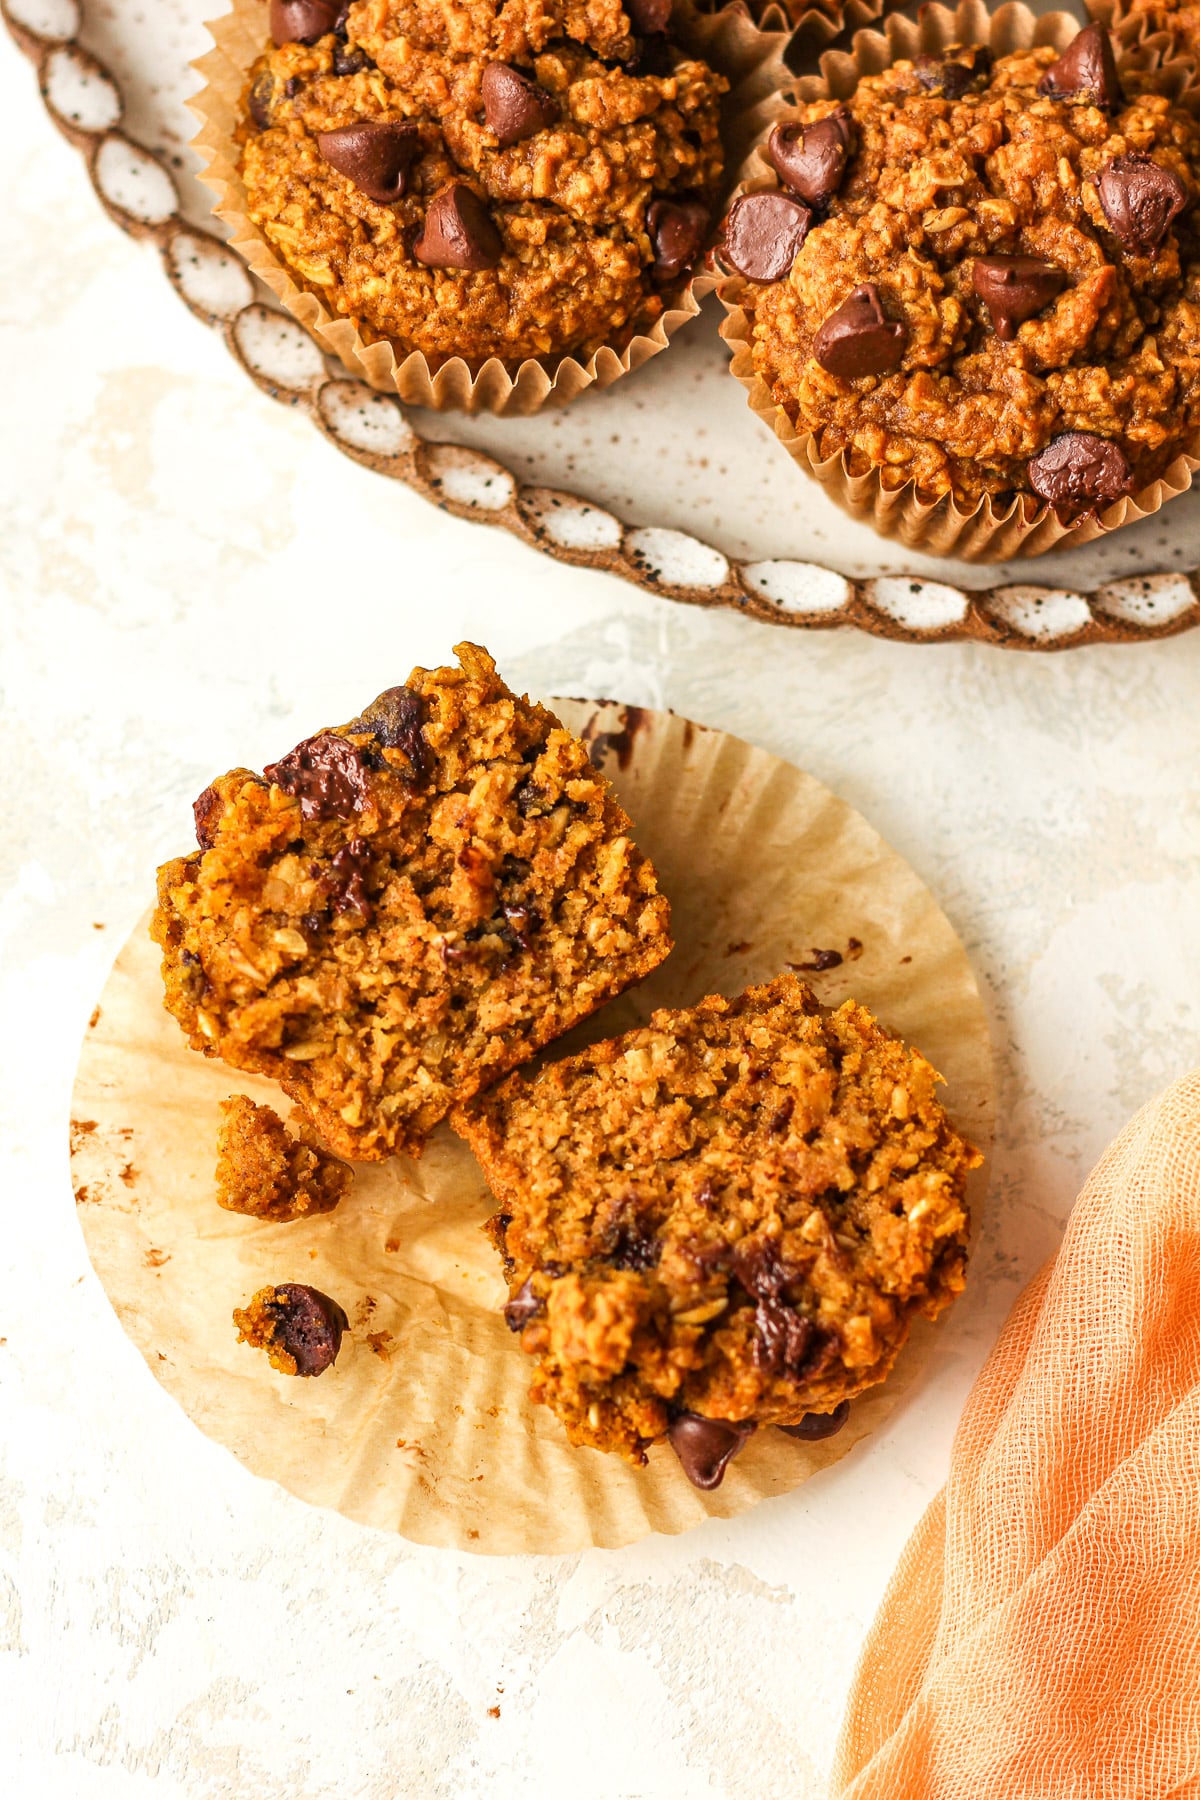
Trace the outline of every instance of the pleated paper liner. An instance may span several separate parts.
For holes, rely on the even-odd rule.
[[[220,1210],[212,1190],[219,1101],[236,1092],[290,1110],[275,1086],[192,1053],[162,1004],[158,954],[142,921],[119,956],[84,1042],[73,1100],[73,1177],[81,1225],[93,1263],[123,1325],[156,1377],[199,1427],[253,1470],[309,1502],[423,1543],[488,1553],[565,1552],[682,1531],[708,1517],[731,1517],[798,1486],[876,1429],[921,1382],[938,1353],[938,1328],[919,1320],[890,1380],[853,1403],[848,1428],[825,1443],[804,1444],[771,1429],[757,1433],[714,1493],[693,1489],[668,1446],[655,1445],[643,1470],[589,1449],[571,1449],[555,1416],[526,1397],[533,1366],[502,1321],[506,1293],[497,1256],[480,1228],[495,1206],[470,1151],[442,1125],[420,1160],[357,1166],[352,1192],[334,1213],[280,1226]],[[587,1023],[591,1039],[644,1023],[654,1005],[681,1005],[817,962],[844,961],[807,977],[826,1004],[854,996],[930,1057],[947,1079],[944,1101],[956,1124],[987,1153],[992,1132],[992,1071],[985,1013],[965,949],[920,879],[853,809],[803,772],[737,739],[673,717],[600,702],[553,702],[568,726],[587,732],[671,898],[677,949],[649,981]],[[230,1314],[261,1286],[301,1280],[338,1299],[352,1323],[335,1366],[316,1380],[282,1377],[237,1338]],[[983,1194],[982,1171],[970,1191],[976,1224]]]
[[[433,366],[420,351],[408,352],[388,338],[367,342],[351,320],[332,314],[314,292],[302,286],[248,216],[235,139],[250,67],[269,44],[267,0],[233,0],[232,11],[207,26],[216,47],[193,65],[206,84],[188,104],[202,124],[192,143],[207,166],[199,178],[215,193],[214,213],[231,228],[231,246],[292,316],[355,376],[379,391],[396,393],[403,401],[441,411],[488,412],[510,416],[534,414],[544,406],[564,404],[591,386],[605,387],[667,348],[672,335],[699,312],[699,301],[716,283],[698,264],[695,275],[664,294],[665,310],[651,327],[618,344],[603,346],[583,361],[572,355],[522,361],[512,371],[494,356],[476,367],[458,356]],[[715,214],[720,215],[740,163],[762,127],[765,102],[789,76],[783,61],[788,32],[758,29],[742,0],[704,11],[688,0],[677,0],[672,15],[672,36],[688,51],[704,58],[731,82],[722,105],[722,131],[727,153],[726,176]]]
[[[921,551],[981,563],[1036,556],[1057,548],[1075,548],[1126,525],[1143,520],[1189,488],[1200,463],[1200,432],[1157,481],[1103,509],[1064,525],[1052,508],[1031,495],[1018,495],[1004,507],[987,496],[971,510],[959,506],[951,495],[925,499],[912,482],[890,483],[879,469],[853,473],[846,453],[821,458],[814,434],[798,429],[753,368],[750,345],[751,317],[741,302],[755,285],[731,274],[718,283],[718,295],[727,315],[720,330],[733,349],[731,372],[747,390],[749,408],[770,427],[799,467],[819,481],[836,504],[882,533]],[[936,3],[922,6],[917,22],[893,13],[882,28],[856,33],[850,52],[827,51],[820,59],[821,75],[798,78],[776,102],[772,118],[741,170],[737,193],[779,186],[762,149],[772,124],[799,116],[796,102],[849,98],[862,78],[923,52],[937,53],[952,44],[987,44],[996,56],[1047,43],[1061,52],[1081,28],[1077,19],[1061,11],[1037,17],[1022,3],[1006,4],[993,13],[979,0],[964,0],[955,11]],[[1200,108],[1200,91],[1191,65],[1183,59],[1164,63],[1153,45],[1125,50],[1117,60],[1132,84],[1147,77],[1191,111]]]
[[[1086,0],[1088,11],[1092,18],[1112,32],[1121,50],[1150,52],[1162,62],[1179,59],[1200,65],[1200,4],[1195,0],[1183,9],[1171,10],[1163,3],[1146,6],[1131,4],[1131,0]]]

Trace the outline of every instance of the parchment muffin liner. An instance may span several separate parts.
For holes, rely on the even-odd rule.
[[[591,386],[605,387],[667,348],[671,336],[700,311],[699,302],[715,285],[715,277],[701,262],[686,281],[664,292],[664,310],[654,324],[622,345],[602,346],[584,361],[569,354],[556,358],[523,360],[512,372],[495,356],[475,368],[462,357],[452,357],[433,367],[421,351],[405,352],[390,340],[366,341],[352,321],[332,313],[312,291],[302,286],[248,215],[235,138],[250,67],[269,44],[267,0],[233,0],[231,12],[207,25],[215,47],[193,65],[206,84],[187,104],[202,123],[192,143],[207,166],[198,178],[215,192],[214,213],[231,228],[230,244],[289,313],[357,378],[406,402],[440,411],[488,412],[509,416],[534,414],[544,406],[564,404]],[[722,135],[726,149],[726,173],[714,216],[723,209],[737,170],[764,123],[767,103],[789,77],[783,58],[788,31],[760,29],[741,0],[733,0],[716,10],[702,10],[690,0],[677,0],[672,15],[672,36],[684,49],[703,58],[727,78],[731,87],[722,104]]]
[[[1180,60],[1200,65],[1200,29],[1194,38],[1170,21],[1157,29],[1145,11],[1131,7],[1127,0],[1085,0],[1091,18],[1104,25],[1113,35],[1122,52],[1145,51],[1152,53],[1163,63]]]
[[[126,1331],[158,1380],[200,1428],[249,1468],[309,1502],[416,1541],[483,1553],[560,1553],[682,1531],[708,1517],[734,1517],[764,1498],[788,1492],[848,1452],[928,1380],[945,1326],[918,1320],[889,1380],[853,1401],[847,1428],[821,1444],[760,1430],[712,1494],[692,1488],[667,1444],[654,1445],[642,1470],[590,1449],[572,1449],[557,1418],[527,1397],[533,1365],[502,1321],[506,1289],[497,1255],[480,1228],[496,1206],[467,1147],[442,1124],[419,1160],[357,1165],[353,1190],[332,1214],[273,1225],[220,1210],[213,1194],[219,1102],[237,1092],[289,1112],[277,1086],[193,1053],[163,1005],[159,957],[142,920],[120,954],[84,1039],[72,1106],[72,1169],[79,1221],[95,1268]],[[795,966],[829,1006],[853,996],[930,1058],[947,1079],[943,1100],[954,1123],[987,1154],[992,1133],[993,1081],[986,1014],[966,951],[926,886],[858,813],[807,774],[744,742],[673,716],[605,702],[551,701],[556,714],[591,742],[671,900],[676,948],[657,972],[553,1047],[556,1055],[644,1022],[655,1005],[690,1005],[710,991],[729,994]],[[315,1380],[285,1378],[237,1340],[230,1314],[260,1288],[281,1281],[303,1281],[334,1297],[351,1319],[336,1366]],[[971,1177],[967,1194],[978,1229],[987,1167]]]
[[[1074,548],[1156,513],[1167,501],[1187,491],[1200,464],[1200,431],[1154,483],[1065,525],[1052,508],[1032,495],[1019,495],[1003,508],[986,495],[973,509],[962,509],[950,494],[934,500],[923,498],[911,481],[891,486],[879,469],[853,474],[845,451],[821,459],[814,434],[797,428],[753,367],[750,343],[751,319],[740,300],[753,285],[734,272],[720,278],[716,293],[727,314],[720,332],[733,349],[731,372],[746,390],[750,409],[767,424],[801,469],[819,481],[834,502],[884,535],[926,552],[980,563],[1037,556],[1058,548]],[[936,53],[953,44],[987,45],[996,57],[1038,45],[1050,45],[1061,53],[1082,27],[1074,16],[1058,11],[1038,17],[1017,0],[992,11],[980,0],[964,0],[954,11],[940,4],[923,5],[917,22],[893,13],[880,28],[856,32],[849,52],[827,51],[820,59],[821,75],[798,78],[777,96],[759,140],[742,166],[734,196],[780,185],[764,154],[770,128],[798,117],[799,105],[826,98],[849,99],[861,79],[923,52]],[[1124,75],[1151,74],[1177,103],[1200,112],[1200,91],[1192,65],[1184,59],[1165,61],[1150,43],[1123,50],[1118,59]]]

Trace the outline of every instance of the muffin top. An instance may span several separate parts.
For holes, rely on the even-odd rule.
[[[651,326],[703,247],[723,162],[718,115],[725,79],[670,44],[668,0],[532,0],[485,0],[466,9],[448,0],[360,0],[339,14],[331,0],[273,0],[274,44],[252,68],[239,135],[248,213],[296,278],[369,341],[392,339],[399,355],[419,349],[434,368],[454,354],[476,367],[493,355],[507,364],[625,345],[635,332]]]
[[[737,200],[725,224],[724,259],[749,280],[739,300],[749,315],[752,365],[799,431],[813,433],[822,460],[844,451],[852,473],[881,469],[889,486],[913,481],[924,496],[952,495],[961,506],[1030,492],[1072,518],[1157,479],[1200,428],[1200,241],[1194,202],[1200,170],[1200,122],[1159,93],[1125,91],[1105,32],[1089,26],[1061,56],[1045,46],[992,59],[986,49],[956,47],[861,80],[849,101],[810,103],[772,133],[766,152],[783,186]]]

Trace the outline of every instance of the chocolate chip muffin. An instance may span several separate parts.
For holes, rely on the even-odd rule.
[[[272,46],[250,72],[239,139],[248,214],[297,280],[369,342],[391,340],[398,356],[419,350],[434,369],[455,355],[475,369],[494,356],[512,371],[525,359],[585,358],[606,344],[621,351],[633,335],[652,326],[704,247],[724,160],[718,123],[724,78],[673,44],[669,0],[588,0],[483,0],[465,9],[449,0],[358,0],[340,10],[336,0],[271,0]]]
[[[671,948],[668,906],[651,867],[629,837],[630,822],[581,743],[547,710],[509,692],[485,650],[463,643],[458,667],[416,671],[346,725],[316,733],[258,775],[242,768],[215,779],[194,804],[198,850],[161,868],[151,935],[162,948],[165,1002],[195,1050],[278,1080],[332,1150],[351,1159],[378,1160],[399,1152],[417,1153],[450,1106],[496,1080],[663,960]]]
[[[799,433],[812,435],[820,461],[843,455],[853,476],[878,471],[887,489],[913,483],[922,500],[951,495],[962,509],[1027,493],[1071,520],[1153,483],[1200,433],[1200,224],[1194,202],[1200,177],[1200,125],[1193,113],[1156,92],[1124,88],[1106,32],[1096,25],[1079,32],[1063,54],[1041,46],[993,59],[984,47],[951,48],[941,57],[921,56],[860,80],[850,99],[811,102],[773,131],[765,150],[780,186],[737,199],[724,226],[723,260],[744,279],[730,290],[747,315],[752,367]]]
[[[530,1392],[556,1412],[571,1440],[644,1463],[649,1444],[668,1436],[692,1479],[710,1487],[755,1426],[778,1425],[814,1438],[838,1427],[851,1397],[887,1375],[917,1313],[934,1318],[962,1287],[968,1228],[963,1186],[981,1157],[953,1129],[935,1095],[939,1076],[925,1059],[886,1033],[852,1001],[828,1014],[798,977],[788,974],[731,1000],[710,996],[690,1011],[657,1011],[645,1027],[503,1084],[454,1110],[452,1122],[478,1156],[501,1208],[490,1226],[510,1283],[506,1319],[536,1364]]]

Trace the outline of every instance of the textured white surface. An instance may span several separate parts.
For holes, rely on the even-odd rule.
[[[503,535],[463,525],[341,458],[303,421],[258,393],[164,283],[153,252],[119,237],[40,111],[27,65],[0,49],[5,229],[0,272],[0,579],[3,583],[0,988],[4,1065],[0,1088],[0,1791],[7,1800],[381,1800],[395,1796],[682,1800],[819,1796],[857,1647],[910,1527],[941,1480],[961,1400],[1018,1287],[1048,1253],[1089,1163],[1135,1107],[1200,1055],[1197,895],[1200,638],[1043,658],[953,645],[906,648],[848,633],[793,635],[656,601],[611,578],[557,567]],[[187,842],[188,803],[215,768],[265,761],[318,722],[335,719],[466,632],[485,640],[515,683],[669,705],[793,757],[856,804],[930,881],[973,952],[991,998],[1000,1068],[1000,1127],[987,1231],[936,1372],[879,1438],[803,1490],[735,1523],[617,1553],[491,1563],[416,1549],[318,1514],[255,1482],[182,1420],[123,1337],[84,1258],[67,1181],[65,1120],[76,1047],[112,951],[146,902],[155,863]]]

